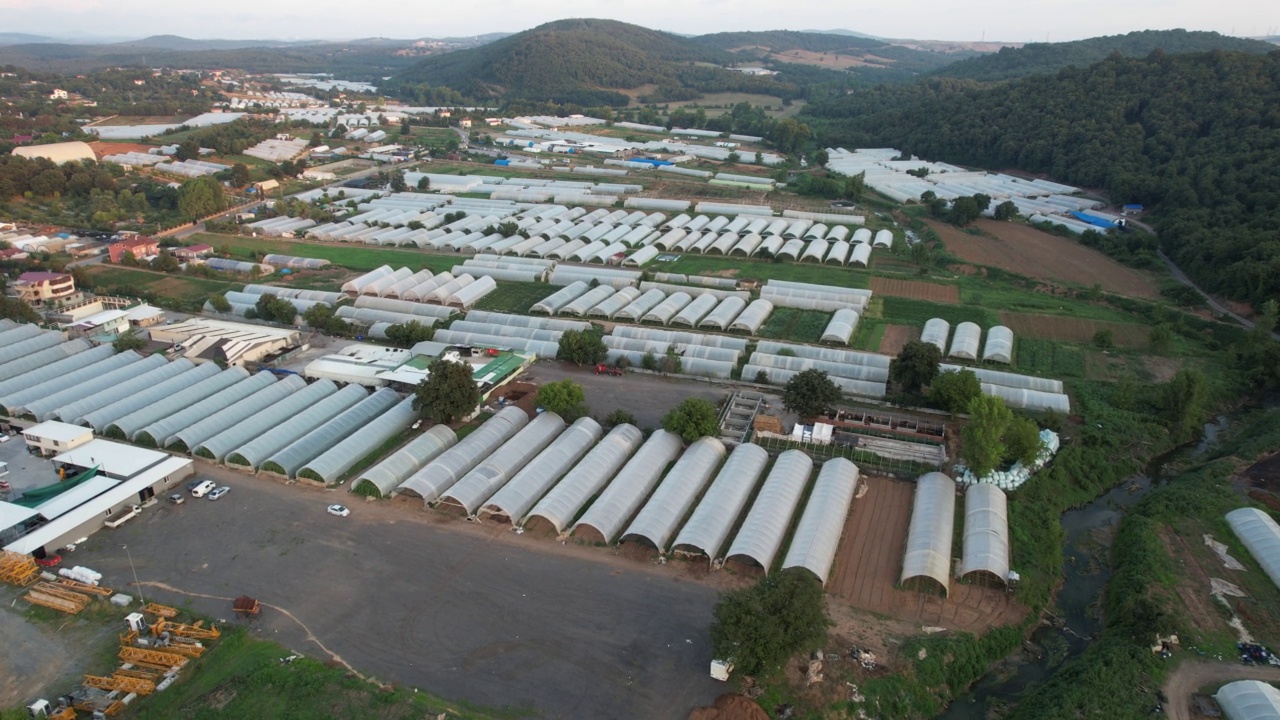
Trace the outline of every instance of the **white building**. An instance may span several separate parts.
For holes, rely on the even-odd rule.
[[[37,449],[42,456],[56,455],[75,449],[92,441],[94,437],[92,428],[56,421],[47,421],[31,427],[23,431],[24,440],[29,447]]]

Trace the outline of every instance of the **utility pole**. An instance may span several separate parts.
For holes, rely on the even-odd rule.
[[[139,597],[143,605],[146,605],[145,597],[138,579],[135,567],[131,557],[131,553],[129,553],[127,545],[122,545],[122,548],[125,550],[135,582],[135,586],[138,590]]]

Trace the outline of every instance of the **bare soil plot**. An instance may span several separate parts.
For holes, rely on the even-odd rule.
[[[878,353],[896,356],[908,342],[919,338],[919,328],[911,326],[890,324],[885,326],[878,349]]]
[[[914,483],[867,476],[867,492],[855,501],[853,511],[847,520],[831,578],[827,586],[828,593],[845,599],[858,608],[925,625],[946,627],[951,630],[977,632],[1018,621],[1028,612],[1003,590],[972,584],[951,583],[949,599],[895,588],[899,576],[914,494]]]
[[[992,266],[1038,279],[1059,280],[1088,287],[1099,284],[1107,291],[1134,297],[1155,298],[1159,296],[1158,289],[1148,277],[1068,238],[1053,235],[1023,224],[981,219],[973,225],[991,236],[972,235],[948,224],[930,221],[929,225],[942,239],[948,250],[965,261],[976,264]]]
[[[95,154],[99,159],[108,155],[122,154],[130,152],[136,152],[142,154],[148,154],[150,150],[157,146],[134,143],[95,141],[88,143]]]
[[[1026,313],[1000,312],[1001,322],[1012,330],[1016,336],[1020,335],[1028,337],[1079,343],[1090,343],[1098,330],[1111,329],[1116,347],[1142,348],[1147,346],[1150,328],[1142,325],[1071,317]]]
[[[881,277],[877,276],[870,279],[869,288],[876,294],[954,304],[960,302],[959,287],[952,285],[948,285],[923,281]]]

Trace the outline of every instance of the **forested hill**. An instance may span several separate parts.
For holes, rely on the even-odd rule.
[[[935,72],[939,76],[977,80],[986,82],[1007,80],[1036,74],[1051,73],[1069,66],[1083,67],[1101,61],[1114,53],[1132,57],[1143,57],[1158,49],[1169,55],[1219,50],[1252,53],[1266,53],[1276,50],[1275,46],[1263,41],[1231,37],[1214,32],[1187,31],[1179,29],[1163,31],[1140,31],[1122,35],[1097,37],[1079,41],[1056,43],[1031,43],[1018,48],[1004,48],[996,53],[955,62]]]
[[[480,100],[521,99],[590,105],[627,105],[631,98],[624,90],[654,102],[697,99],[702,92],[753,92],[790,99],[802,96],[804,83],[777,77],[751,77],[722,68],[736,60],[732,54],[679,36],[611,20],[577,19],[552,22],[477,48],[456,51],[426,59],[393,77],[386,87],[410,95],[421,85],[446,86]]]
[[[995,169],[1016,168],[1082,186],[1106,188],[1115,202],[1140,202],[1152,207],[1163,245],[1183,268],[1212,290],[1252,303],[1280,295],[1280,54],[1212,53],[1136,58],[1113,57],[1089,67],[992,86],[950,79],[935,79],[908,86],[880,86],[809,107],[806,119],[829,145],[851,147],[897,147],[922,157]]]

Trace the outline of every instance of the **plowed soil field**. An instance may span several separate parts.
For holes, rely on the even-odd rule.
[[[1096,332],[1103,329],[1111,329],[1116,347],[1139,348],[1148,346],[1149,327],[1135,324],[1086,319],[1064,316],[1056,316],[1024,313],[1000,312],[1001,322],[1012,330],[1016,336],[1021,336],[1078,343],[1091,343]]]
[[[929,225],[938,233],[949,251],[969,263],[996,267],[1037,279],[1058,280],[1089,287],[1099,283],[1104,290],[1123,295],[1147,298],[1159,297],[1158,289],[1148,277],[1111,259],[1105,255],[1070,239],[1046,233],[1024,224],[981,219],[973,225],[993,237],[971,235],[949,224],[930,221]]]
[[[878,353],[895,356],[900,352],[907,342],[918,339],[919,335],[919,328],[903,325],[886,325],[878,349]]]
[[[958,286],[921,281],[909,280],[895,278],[873,277],[870,281],[870,289],[876,294],[954,304],[960,301]]]
[[[977,632],[1019,621],[1027,612],[1026,608],[1016,603],[1011,595],[999,589],[951,581],[949,598],[897,588],[915,489],[914,483],[868,476],[866,494],[854,501],[853,511],[847,520],[827,591],[848,601],[856,607],[922,625],[939,626],[954,630]]]

